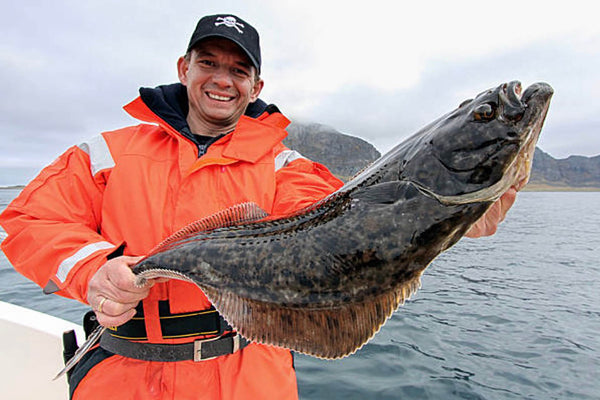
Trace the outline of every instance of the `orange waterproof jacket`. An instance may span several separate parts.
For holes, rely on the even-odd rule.
[[[144,255],[164,238],[191,222],[238,203],[254,202],[271,215],[285,215],[315,202],[340,187],[342,183],[323,166],[308,160],[281,144],[288,121],[280,112],[264,113],[257,118],[243,116],[234,130],[211,145],[205,154],[198,158],[198,146],[173,127],[186,118],[182,115],[172,116],[170,92],[182,90],[174,84],[149,91],[126,106],[125,110],[134,117],[148,123],[104,133],[86,143],[70,148],[33,180],[0,216],[0,223],[8,234],[1,247],[15,269],[49,291],[86,303],[88,281],[120,246],[124,255]],[[75,391],[75,398],[178,398],[228,399],[297,398],[297,389],[291,354],[285,350],[254,343],[236,353],[201,362],[146,362],[114,356],[101,362],[86,375]],[[170,312],[181,313],[208,309],[211,305],[200,289],[187,282],[173,280],[154,286],[143,303],[148,341],[156,343],[177,343],[194,339],[163,339],[158,322],[158,300],[169,300]]]

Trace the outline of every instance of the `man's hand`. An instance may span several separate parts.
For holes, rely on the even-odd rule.
[[[498,226],[504,219],[508,211],[516,201],[517,187],[513,186],[506,191],[486,212],[480,219],[475,222],[466,234],[467,237],[475,238],[485,236],[492,236],[496,231]]]
[[[87,299],[89,304],[93,307],[99,323],[104,326],[119,326],[130,320],[134,316],[136,312],[135,308],[139,302],[147,296],[151,287],[155,284],[151,281],[143,287],[138,287],[134,284],[135,280],[135,276],[130,268],[143,258],[139,257],[120,256],[106,262],[96,273],[89,282]]]

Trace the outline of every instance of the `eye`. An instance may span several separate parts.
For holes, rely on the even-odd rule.
[[[210,67],[215,65],[215,64],[212,60],[204,59],[199,59],[198,62],[200,65]]]
[[[493,104],[487,103],[485,104],[480,105],[474,109],[473,114],[474,120],[479,121],[488,121],[494,118],[495,114],[495,107]]]
[[[237,76],[245,77],[249,76],[249,72],[247,70],[240,68],[234,68],[233,70],[234,74],[239,75]]]

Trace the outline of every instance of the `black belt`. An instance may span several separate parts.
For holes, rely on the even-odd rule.
[[[178,314],[171,314],[168,301],[159,301],[159,314],[162,336],[164,339],[168,339],[210,335],[213,336],[221,336],[225,332],[233,330],[214,308],[201,311]],[[110,328],[112,336],[124,339],[133,340],[147,340],[143,307],[141,302],[136,308],[137,312],[135,316],[125,324],[115,328]]]
[[[105,331],[100,340],[100,346],[106,350],[119,355],[130,358],[147,361],[153,361],[170,362],[190,360],[199,361],[209,360],[221,356],[231,354],[247,346],[250,342],[236,333],[226,335],[208,339],[197,340],[191,343],[177,344],[166,344],[144,343],[134,342],[113,336],[109,331]]]
[[[116,328],[109,328],[102,336],[100,340],[100,346],[109,352],[136,359],[148,361],[164,361],[168,362],[190,360],[199,361],[211,359],[216,357],[233,353],[249,344],[247,340],[233,332],[231,327],[214,308],[201,311],[178,314],[171,314],[168,301],[159,301],[158,305],[160,322],[163,339],[179,338],[206,335],[210,335],[214,337],[181,344],[163,344],[135,342],[139,340],[147,340],[143,306],[142,302],[138,305],[136,315],[127,323]]]

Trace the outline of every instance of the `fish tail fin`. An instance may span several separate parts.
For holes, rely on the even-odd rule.
[[[72,369],[91,348],[99,339],[106,329],[106,327],[100,325],[91,333],[86,341],[82,345],[66,363],[64,368],[60,371],[57,374],[53,379],[53,381],[58,379]]]

